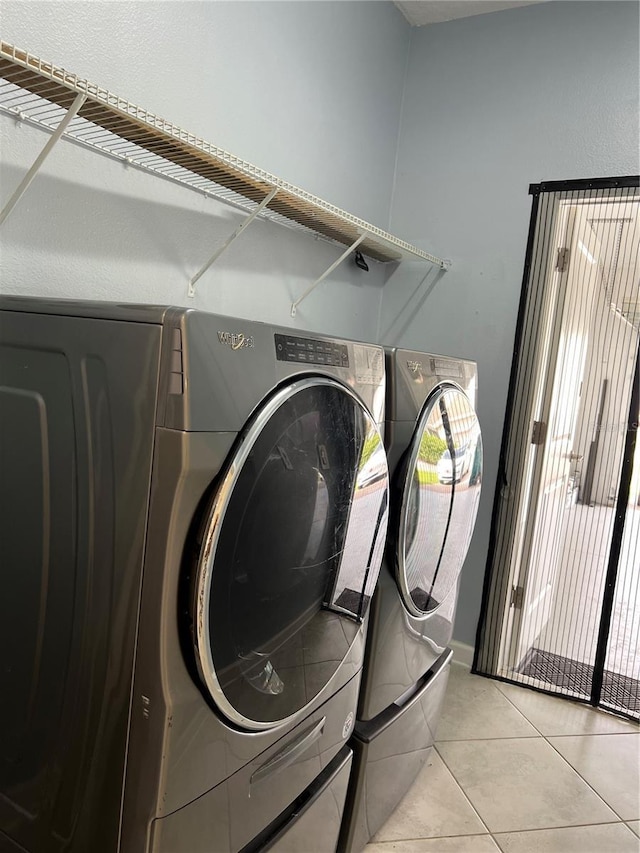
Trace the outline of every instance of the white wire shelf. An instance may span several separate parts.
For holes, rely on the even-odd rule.
[[[102,88],[7,43],[0,41],[0,111],[53,133],[77,101],[78,95],[84,96],[84,101],[64,130],[61,137],[84,146],[253,213],[262,204],[259,215],[351,247],[356,244],[363,254],[379,262],[426,261],[446,270],[450,263],[418,248],[255,166]]]

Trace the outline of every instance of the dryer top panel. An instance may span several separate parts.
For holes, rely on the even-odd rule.
[[[167,306],[158,305],[127,303],[115,303],[99,301],[62,299],[52,299],[16,296],[0,296],[0,311],[15,311],[24,313],[72,316],[153,324],[162,324],[167,310]]]
[[[163,326],[157,423],[168,428],[191,431],[238,432],[261,403],[282,384],[305,375],[327,376],[342,382],[357,394],[380,426],[384,423],[385,365],[383,347],[270,325],[257,321],[227,317],[181,307],[75,300],[0,296],[0,324],[11,324],[10,312],[88,318]]]
[[[466,393],[475,409],[477,398],[477,365],[473,361],[446,356],[396,348],[385,348],[387,380],[386,421],[406,421],[415,422],[425,402],[435,387],[444,382],[453,382]]]
[[[384,420],[385,370],[383,349],[379,346],[338,339],[248,320],[225,317],[202,312],[174,309],[166,315],[160,383],[161,406],[164,397],[165,407],[159,414],[159,422],[169,428],[193,431],[239,431],[265,398],[286,382],[303,376],[318,375],[334,378],[352,389],[363,402],[380,426]]]

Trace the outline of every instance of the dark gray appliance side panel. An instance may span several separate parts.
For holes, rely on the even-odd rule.
[[[61,299],[21,296],[0,296],[0,312],[9,312],[32,313],[73,317],[81,317],[104,320],[112,320],[161,325],[168,310],[168,306],[145,304],[108,302],[109,301]]]
[[[129,743],[126,772],[121,841],[122,853],[138,853],[146,849],[152,820],[157,814],[174,810],[173,797],[178,796],[192,800],[219,782],[220,778],[210,781],[211,764],[223,778],[231,758],[227,752],[229,729],[220,722],[206,702],[186,666],[180,642],[178,618],[178,590],[186,544],[202,498],[223,465],[235,438],[234,433],[182,433],[158,428],[156,432],[144,575],[141,598]],[[212,752],[221,758],[211,761]]]
[[[294,814],[281,833],[270,843],[264,849],[274,853],[335,853],[340,831],[353,757],[350,749],[346,746],[340,765],[320,789],[314,792],[309,802],[300,813]]]
[[[402,498],[402,489],[403,483],[401,478],[404,469],[401,463],[404,461],[416,428],[416,420],[409,421],[388,421],[385,425],[385,446],[390,478],[392,485],[392,500],[400,505]]]
[[[17,844],[0,830],[0,853],[28,853],[25,848]]]
[[[30,852],[112,853],[117,847],[141,572],[149,492],[161,332],[161,326],[5,311],[0,313],[0,466],[0,539],[3,548],[0,569],[0,647],[8,658],[0,668],[0,830]]]
[[[435,739],[450,670],[452,653],[449,648],[443,654],[415,693],[403,704],[393,704],[370,723],[358,723],[350,743],[354,753],[354,766],[350,783],[338,853],[359,853],[392,814],[412,785],[429,756]]]

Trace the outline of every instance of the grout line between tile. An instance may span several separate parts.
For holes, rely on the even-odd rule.
[[[545,736],[535,724],[522,710],[515,705],[512,701],[509,696],[502,692],[499,687],[496,688],[500,693],[509,703],[513,708],[521,714],[524,718],[538,733],[541,737],[545,738]]]
[[[636,837],[636,833],[629,824],[634,822],[638,819],[624,820],[620,815],[555,746],[551,739],[569,737],[599,737],[604,735],[627,734],[634,732],[586,732],[579,734],[545,735],[529,716],[514,703],[508,695],[496,687],[503,698],[529,723],[536,734],[527,736],[488,738],[460,738],[435,742],[434,749],[481,825],[485,831],[477,833],[469,833],[397,839],[397,841],[409,841],[434,840],[439,838],[490,837],[501,853],[505,853],[505,849],[500,843],[500,837],[514,833],[525,833],[559,829],[574,829],[579,827],[624,825]],[[439,745],[457,742],[467,742],[505,740],[530,740],[536,736],[547,743],[569,768],[606,807],[614,818],[609,821],[598,820],[592,823],[574,824],[560,826],[528,828],[493,833],[482,818],[439,749]],[[389,843],[388,840],[374,843]]]
[[[434,748],[438,755],[465,799],[480,822],[485,829],[487,834],[491,835],[491,832],[473,804],[460,784],[449,766],[437,747],[437,743],[434,744]]]
[[[624,822],[624,820],[621,816],[588,781],[582,775],[559,751],[549,739],[545,737],[545,739],[549,745],[556,753],[587,786],[610,810],[617,817],[619,822]],[[595,824],[586,824],[589,825],[597,825]],[[603,823],[601,821],[597,823]]]
[[[401,838],[367,842],[370,844],[401,844],[406,842],[425,841],[437,841],[442,839],[457,838],[476,838],[489,836],[492,837],[490,831],[485,832],[471,833],[443,834],[445,835],[428,836],[404,837]]]
[[[612,813],[616,816],[617,820],[607,821],[600,820],[593,823],[583,824],[578,824],[586,826],[612,824],[619,822],[624,823],[625,821],[621,816],[604,798],[555,747],[544,735],[540,734],[540,738],[547,743],[569,768],[595,795]],[[483,825],[487,826],[475,808],[443,756],[437,748],[437,742],[434,746],[438,754],[467,800],[478,816]],[[444,741],[441,743],[468,742],[475,742],[481,740],[489,741],[506,740],[532,740],[533,738],[520,737],[516,738],[497,738],[461,739],[457,741]],[[551,827],[539,827],[536,829],[552,829],[560,827],[553,826]],[[537,831],[532,829],[525,830],[512,830],[515,831]],[[488,827],[487,828],[488,833],[492,834]]]
[[[508,737],[500,736],[487,736],[489,735],[474,737],[456,737],[436,739],[435,744],[444,744],[458,742],[496,741],[510,739],[521,740],[532,740],[542,736],[536,729],[536,732],[529,735],[512,735]]]
[[[591,734],[573,735],[544,735],[531,719],[522,711],[519,711],[554,751],[568,766],[584,783],[616,816],[620,822],[625,822],[619,814],[604,798],[582,775],[556,748],[550,739],[554,737],[579,737],[600,736]],[[500,691],[515,709],[519,710],[508,696]],[[596,824],[585,824],[588,825],[598,825]],[[614,734],[622,734],[620,733],[611,733]]]
[[[506,852],[504,847],[500,844],[498,838],[493,834],[492,833],[491,837],[493,841],[501,852],[502,853],[508,853]]]
[[[588,732],[577,734],[564,734],[543,736],[547,739],[554,739],[582,737],[615,737],[633,735],[640,736],[640,730],[637,732],[630,731],[614,732]]]
[[[493,834],[498,836],[525,833],[542,832],[564,829],[574,829],[598,826],[604,826],[609,827],[621,824],[625,825],[625,821],[616,821],[606,822],[598,821],[594,823],[569,824],[563,825],[555,825],[551,827],[537,827],[533,829],[529,828],[503,831]]]

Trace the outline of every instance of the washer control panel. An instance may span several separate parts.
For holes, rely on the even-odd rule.
[[[283,361],[322,365],[328,365],[349,368],[349,358],[348,347],[344,344],[308,338],[304,338],[290,335],[275,334],[275,346],[277,359]]]

